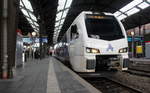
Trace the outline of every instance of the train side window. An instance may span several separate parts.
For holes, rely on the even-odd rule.
[[[79,33],[77,31],[77,25],[73,25],[71,28],[71,40],[76,39],[79,37]]]

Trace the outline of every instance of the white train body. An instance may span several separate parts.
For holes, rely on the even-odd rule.
[[[124,28],[121,22],[111,14],[109,13],[99,13],[87,12],[83,12],[79,14],[79,15],[74,21],[69,28],[62,39],[60,43],[56,45],[56,53],[55,55],[60,58],[62,58],[69,61],[73,69],[77,72],[94,72],[99,69],[103,68],[105,66],[111,68],[117,68],[123,70],[127,70],[129,60],[128,59],[128,54],[127,50],[128,46],[126,33]]]

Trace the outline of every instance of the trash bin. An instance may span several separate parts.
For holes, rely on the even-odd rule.
[[[142,57],[143,51],[143,47],[141,45],[137,45],[139,46],[136,46],[136,54],[138,58],[141,57]]]

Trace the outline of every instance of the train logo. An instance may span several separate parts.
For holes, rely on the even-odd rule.
[[[109,50],[113,51],[114,48],[113,48],[111,44],[109,44],[107,50],[105,51],[109,51]]]

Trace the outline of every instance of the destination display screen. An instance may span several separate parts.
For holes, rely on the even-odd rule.
[[[87,15],[86,19],[85,20],[86,27],[87,31],[88,37],[97,39],[110,40],[114,40],[124,38],[124,36],[122,32],[122,30],[119,23],[118,22],[114,16],[108,15],[96,15],[90,14],[92,15]]]
[[[87,13],[86,18],[97,19],[113,19],[114,17],[113,16],[103,15],[105,16],[101,15],[92,15],[88,14]]]

